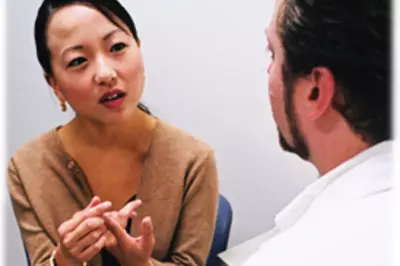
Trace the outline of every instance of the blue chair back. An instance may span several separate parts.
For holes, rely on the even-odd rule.
[[[27,262],[27,266],[31,266],[30,260],[26,247],[25,243],[24,245],[24,249]]]
[[[220,259],[218,258],[218,254],[226,250],[227,248],[230,233],[232,222],[232,218],[233,214],[231,205],[225,197],[219,194],[218,212],[217,213],[216,226],[214,234],[213,239],[211,250],[207,262],[207,266],[215,266],[220,264]]]

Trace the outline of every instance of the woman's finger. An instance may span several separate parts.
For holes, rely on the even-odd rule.
[[[120,212],[114,211],[110,212],[107,212],[102,215],[105,215],[110,218],[116,221],[120,224],[122,225],[120,226],[124,226],[123,222],[124,222],[123,216],[122,218],[119,213]],[[125,222],[126,224],[126,221]]]
[[[117,245],[117,241],[115,237],[111,232],[111,231],[107,230],[105,235],[107,240],[106,241],[105,246],[108,247],[113,247]]]
[[[88,205],[81,211],[74,214],[73,218],[80,217],[82,214],[83,213],[91,208],[96,206],[97,205],[101,203],[101,201],[99,197],[98,196],[94,196]]]
[[[106,241],[106,237],[104,236],[105,235],[101,236],[97,242],[90,246],[79,255],[78,256],[77,258],[82,262],[88,261],[90,260],[103,249],[104,246]]]
[[[85,210],[86,208],[86,210],[95,206],[101,203],[101,201],[99,197],[98,196],[94,196],[91,201],[86,207]]]
[[[105,223],[106,227],[108,228],[115,237],[118,243],[125,244],[128,240],[129,242],[129,236],[127,233],[121,226],[117,221],[105,215],[103,216]]]
[[[76,229],[66,235],[64,239],[62,240],[62,244],[67,248],[71,248],[75,246],[80,240],[93,231],[100,229],[100,227],[104,226],[104,221],[102,218],[98,217],[92,217],[87,219],[86,219],[80,223]]]
[[[92,231],[76,242],[70,249],[70,253],[73,254],[79,254],[81,253],[92,245],[93,245],[102,237],[108,232],[106,226],[104,225],[102,226],[101,226],[97,229]]]
[[[155,240],[154,237],[153,230],[153,226],[152,221],[150,217],[146,217],[142,220],[141,227],[141,231],[143,247],[144,247],[146,251],[151,251],[153,248]]]
[[[69,220],[64,223],[59,227],[58,232],[62,239],[67,233],[68,233],[72,231],[84,220],[91,217],[100,216],[105,212],[111,210],[112,206],[111,202],[107,201],[83,212],[79,212],[79,215],[76,216]]]
[[[123,207],[119,212],[119,214],[123,217],[129,217],[132,212],[139,207],[142,203],[142,201],[140,200],[137,200],[130,202]]]
[[[106,236],[107,240],[105,244],[106,247],[112,247],[116,245],[117,243],[115,236],[113,235],[111,231],[107,230]],[[118,212],[116,211],[112,211],[114,212],[108,212],[104,214],[106,216],[118,222],[119,223],[121,223],[121,218]]]
[[[137,213],[136,212],[132,212],[131,214],[130,212],[129,218],[130,218],[134,219],[137,218]]]
[[[119,213],[116,211],[110,211],[112,212],[107,212],[102,215],[104,215],[108,217],[113,219],[117,219],[118,221],[119,217]]]
[[[106,212],[111,210],[112,208],[112,204],[110,201],[106,201],[96,206],[91,208],[86,211],[84,216],[87,217],[101,216],[102,215]]]

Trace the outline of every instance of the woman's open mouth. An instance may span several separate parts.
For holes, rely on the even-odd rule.
[[[122,91],[117,89],[114,89],[107,92],[103,95],[99,101],[99,103],[110,109],[113,109],[120,108],[120,107],[125,99],[126,93]]]

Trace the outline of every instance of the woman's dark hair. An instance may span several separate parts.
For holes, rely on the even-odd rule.
[[[40,64],[46,74],[53,75],[51,63],[50,52],[47,43],[47,29],[50,17],[59,9],[65,6],[73,4],[82,4],[87,5],[99,11],[100,12],[115,25],[124,31],[126,30],[113,18],[116,17],[122,21],[129,29],[135,40],[139,43],[139,37],[134,23],[131,17],[124,7],[116,0],[99,1],[97,0],[44,0],[41,5],[38,11],[35,23],[34,33],[37,57]],[[137,107],[150,115],[149,109],[140,102]]]
[[[284,53],[284,60],[282,71],[288,83],[292,83],[299,77],[310,74],[313,68],[320,66],[327,67],[333,74],[337,86],[336,91],[344,97],[344,104],[335,103],[333,107],[344,117],[355,133],[360,135],[368,144],[375,144],[392,138],[390,85],[391,79],[391,23],[390,0],[284,0],[279,11],[277,33],[282,42]],[[289,102],[292,96],[292,92],[288,91],[286,97]]]

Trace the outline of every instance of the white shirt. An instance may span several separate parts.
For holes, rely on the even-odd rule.
[[[386,141],[368,149],[340,165],[310,185],[291,203],[281,212],[277,215],[275,221],[277,234],[261,245],[258,251],[246,261],[245,266],[263,265],[268,266],[291,266],[295,265],[314,266],[387,266],[392,265],[391,259],[392,255],[392,226],[391,221],[392,199],[394,192],[394,186],[392,178],[393,159],[392,148],[392,141]]]

